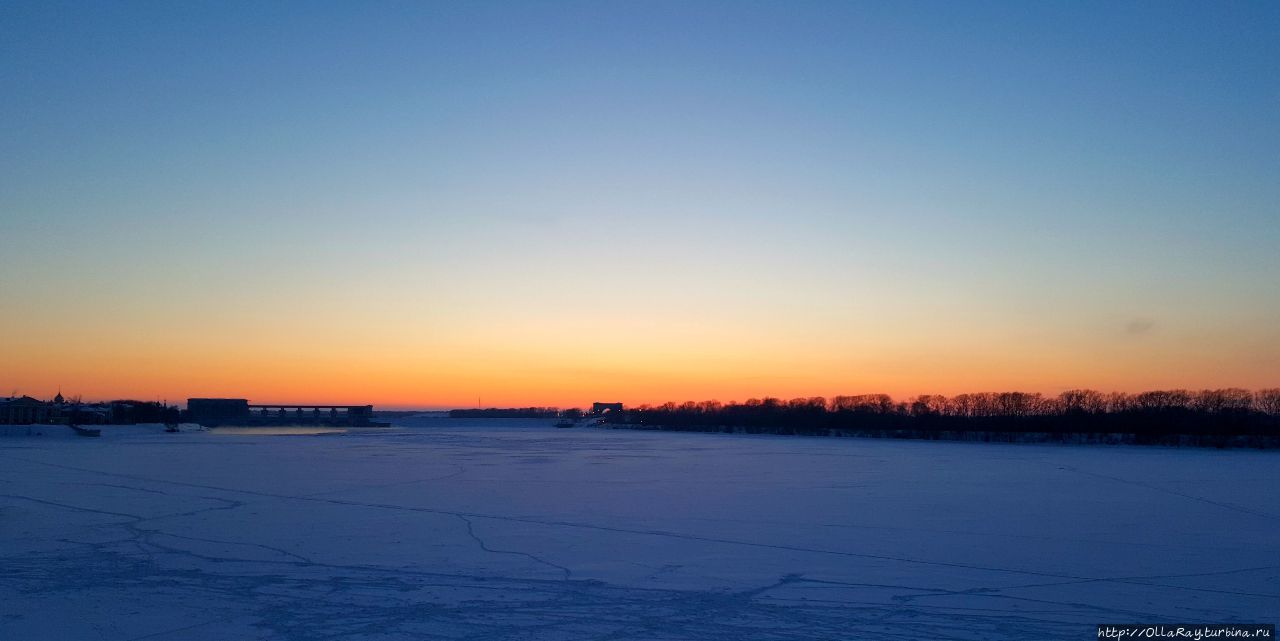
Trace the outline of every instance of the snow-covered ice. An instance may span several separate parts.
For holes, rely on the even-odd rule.
[[[337,434],[291,435],[104,427],[101,439],[66,438],[54,427],[45,436],[0,436],[0,639],[209,639],[1088,639],[1098,623],[1275,622],[1280,616],[1280,475],[1275,452],[735,436],[551,427],[551,421],[483,421],[418,418],[393,427]]]

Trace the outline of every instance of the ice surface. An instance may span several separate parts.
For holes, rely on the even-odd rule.
[[[420,417],[394,427],[335,434],[271,434],[104,427],[102,439],[0,433],[0,639],[210,639],[1087,639],[1097,623],[1275,622],[1280,616],[1280,475],[1275,451],[983,444],[673,433],[551,428],[551,421],[483,421]]]

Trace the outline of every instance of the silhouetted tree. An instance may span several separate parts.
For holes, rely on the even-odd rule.
[[[1254,396],[1254,407],[1257,411],[1274,416],[1280,415],[1280,388],[1268,388],[1257,391]]]
[[[1043,438],[1043,434],[1128,434],[1135,442],[1181,444],[1184,436],[1199,444],[1225,445],[1232,437],[1248,437],[1255,446],[1280,445],[1280,389],[1259,390],[1256,394],[1236,387],[1216,390],[1156,390],[1133,395],[1122,393],[1104,394],[1094,390],[1069,390],[1051,398],[1028,392],[968,393],[948,398],[941,395],[921,395],[900,403],[885,394],[839,395],[826,399],[819,397],[797,397],[784,402],[774,397],[748,399],[745,403],[708,401],[679,403],[669,402],[656,407],[645,406],[605,419],[611,422],[670,429],[722,431],[744,430],[749,433],[810,434],[854,431],[876,435],[939,439],[939,434],[982,434],[983,439]]]
[[[1061,393],[1058,398],[1059,410],[1064,413],[1082,413],[1093,414],[1107,411],[1108,404],[1106,396],[1096,390],[1082,389],[1072,390]]]

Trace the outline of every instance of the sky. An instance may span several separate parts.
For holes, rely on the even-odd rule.
[[[645,403],[871,393],[938,393],[1280,386],[1280,4],[1272,2],[550,2],[19,2],[0,4],[0,391],[44,397],[61,390],[89,399],[233,396],[262,402],[369,403],[388,408]]]

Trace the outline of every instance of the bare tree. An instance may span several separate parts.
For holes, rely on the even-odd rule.
[[[1265,388],[1257,391],[1254,396],[1254,408],[1259,411],[1271,415],[1280,415],[1280,388]]]
[[[1134,403],[1137,409],[1159,411],[1174,409],[1187,409],[1191,407],[1192,395],[1186,390],[1176,389],[1178,390],[1161,390],[1144,392],[1134,396]]]
[[[1192,407],[1200,411],[1215,413],[1248,411],[1253,404],[1253,395],[1250,391],[1239,388],[1226,388],[1213,390],[1202,390],[1193,394]]]
[[[1108,406],[1107,399],[1102,393],[1089,389],[1076,389],[1061,393],[1058,398],[1060,412],[1068,413],[1098,413],[1105,412]]]
[[[926,416],[930,415],[934,416],[948,414],[950,410],[950,404],[949,400],[946,396],[938,395],[920,395],[909,402],[909,411],[912,416]]]

